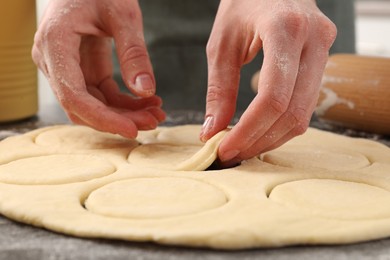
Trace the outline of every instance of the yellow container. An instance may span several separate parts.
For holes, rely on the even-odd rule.
[[[31,58],[31,51],[34,35],[36,28],[36,16],[35,1],[31,0],[9,0],[2,1],[0,11],[0,122],[7,122],[27,118],[36,114],[38,109],[37,76],[37,72],[36,67]]]

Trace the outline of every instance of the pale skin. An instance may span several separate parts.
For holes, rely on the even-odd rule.
[[[204,142],[228,126],[234,114],[241,67],[252,60],[262,48],[264,57],[257,84],[257,94],[238,122],[227,135],[221,144],[218,153],[219,158],[227,167],[266,151],[276,148],[292,138],[305,132],[317,102],[322,74],[328,57],[329,50],[336,36],[336,27],[317,7],[314,0],[221,0],[219,8],[206,50],[208,59],[208,88],[205,121],[200,137]],[[155,95],[155,82],[152,68],[143,38],[142,15],[136,0],[52,0],[43,17],[37,32],[32,53],[35,62],[48,78],[55,94],[71,120],[79,124],[87,125],[99,130],[118,134],[133,139],[139,130],[155,128],[165,117],[160,98]],[[111,37],[116,45],[123,79],[129,89],[137,98],[121,93],[112,76]]]

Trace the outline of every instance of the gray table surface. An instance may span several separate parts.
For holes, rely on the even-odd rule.
[[[390,260],[390,239],[386,239],[357,244],[336,246],[305,246],[270,249],[260,249],[229,252],[204,249],[198,249],[162,246],[150,243],[134,243],[123,241],[119,241],[95,239],[82,239],[64,235],[18,223],[12,221],[0,216],[0,259],[8,260],[31,259],[114,259],[159,259],[175,260],[180,259],[191,259],[195,260],[202,259],[220,260],[225,259],[238,259],[242,260],[251,259],[275,259],[279,260],[286,259],[314,259],[318,260],[325,259],[339,260],[344,259],[373,259]],[[61,109],[56,105],[42,108],[38,116],[24,121],[0,125],[0,139],[12,135],[21,133],[47,125],[69,123]],[[165,125],[172,125],[188,123],[201,123],[203,118],[202,113],[185,111],[170,112]],[[389,145],[389,137],[368,134],[344,129],[336,128],[314,121],[312,126],[356,136],[363,136],[367,138],[375,139]]]

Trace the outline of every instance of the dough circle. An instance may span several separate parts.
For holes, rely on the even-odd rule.
[[[66,147],[74,149],[110,149],[114,148],[117,149],[122,147],[126,148],[130,146],[137,146],[137,142],[115,135],[100,132],[84,126],[74,126],[74,129],[64,128],[60,127],[53,129],[49,131],[45,131],[38,135],[35,139],[35,143],[42,146],[56,146],[62,149]]]
[[[109,161],[102,157],[93,155],[69,155],[57,154],[55,155],[50,155],[26,158],[16,160],[0,166],[0,182],[24,185],[55,184],[62,184],[89,180],[106,176],[115,172],[116,168]]]
[[[314,168],[318,168],[330,170],[351,170],[365,167],[370,165],[370,161],[363,155],[352,150],[345,150],[341,148],[317,147],[302,145],[294,146],[296,145],[290,145],[277,150],[269,152],[263,155],[263,160],[272,164],[282,166],[300,169]]]
[[[286,183],[279,185],[274,188],[269,196],[271,200],[283,205],[301,212],[327,218],[343,219],[350,220],[385,218],[390,218],[390,208],[382,205],[390,205],[390,192],[381,188],[361,183],[326,179],[305,179]]]
[[[224,205],[227,201],[225,194],[213,186],[199,181],[186,178],[168,177],[163,177],[159,178],[141,178],[119,181],[108,184],[92,192],[87,199],[84,206],[90,211],[94,213],[112,217],[138,219],[163,218],[197,213],[213,209]],[[202,196],[193,196],[196,194],[202,194]]]
[[[201,126],[193,125],[160,128],[150,131],[140,132],[136,140],[127,140],[121,137],[100,132],[84,127],[67,125],[42,128],[22,135],[10,137],[0,142],[0,213],[11,219],[74,236],[156,242],[161,244],[216,248],[229,250],[262,247],[277,247],[291,245],[328,244],[344,244],[390,237],[390,180],[390,148],[373,141],[350,138],[310,128],[304,135],[295,138],[277,149],[243,162],[240,166],[228,169],[203,171],[216,159],[218,147],[226,132],[221,132],[205,143],[200,142],[198,136]]]

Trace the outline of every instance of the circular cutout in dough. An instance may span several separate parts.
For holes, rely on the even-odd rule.
[[[390,205],[390,192],[381,188],[366,184],[353,182],[327,179],[305,179],[286,183],[276,186],[270,194],[269,198],[273,201],[290,208],[309,214],[326,218],[353,220],[365,219],[386,218],[390,218],[390,208],[383,205]]]
[[[53,184],[61,184],[79,182],[101,177],[111,174],[116,171],[116,168],[108,161],[103,157],[90,155],[51,155],[34,157],[19,159],[0,166],[0,182],[24,185]]]
[[[217,188],[207,183],[192,179],[172,177],[160,177],[156,178],[142,178],[119,181],[108,184],[94,191],[90,194],[85,202],[85,206],[87,210],[96,214],[112,217],[139,219],[162,218],[179,216],[198,213],[217,208],[223,205],[227,202],[227,198],[223,192]]]
[[[64,148],[77,149],[108,149],[127,148],[131,148],[137,146],[138,144],[135,140],[127,139],[120,136],[101,132],[92,129],[87,127],[81,126],[64,126],[45,131],[38,135],[35,139],[35,143],[41,146],[52,146],[59,147],[63,150]]]
[[[340,171],[357,169],[365,167],[371,164],[367,157],[357,152],[346,150],[340,148],[334,149],[326,147],[319,147],[300,145],[287,145],[278,149],[265,153],[262,157],[263,161],[276,165],[293,168],[302,169],[319,168],[323,169]]]

